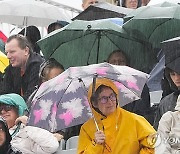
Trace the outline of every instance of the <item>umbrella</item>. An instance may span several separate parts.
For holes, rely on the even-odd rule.
[[[68,16],[62,11],[57,7],[49,4],[38,1],[32,0],[7,0],[5,1],[1,1],[0,4],[0,21],[6,23],[22,26],[27,26],[31,25],[40,26],[48,26],[49,24],[58,20],[62,20],[66,21],[69,20]]]
[[[119,17],[120,18],[124,17],[124,16],[132,11],[132,9],[116,6],[108,3],[100,2],[98,3],[97,3],[93,5],[91,5],[86,9],[74,18],[71,20],[85,20],[89,21],[93,20],[102,19]]]
[[[0,72],[3,73],[4,73],[4,69],[9,65],[9,60],[8,60],[6,55],[0,51]]]
[[[127,66],[122,66],[112,65],[108,63],[101,63],[87,66],[77,67],[71,67],[61,74],[53,79],[46,82],[41,85],[36,94],[33,100],[33,104],[31,112],[29,117],[28,124],[46,129],[52,132],[83,123],[91,117],[91,110],[87,98],[87,92],[88,88],[93,81],[94,75],[98,78],[107,78],[113,80],[119,90],[119,94],[120,106],[122,106],[140,98],[143,87],[148,78],[148,75],[142,72],[136,70]]]
[[[124,22],[123,28],[127,31],[137,31],[144,35],[155,48],[160,48],[160,42],[180,35],[180,27],[179,29],[180,21],[180,5],[176,4],[173,4],[169,3],[169,7],[167,3],[165,4],[160,7],[161,6],[148,6],[142,7],[137,9],[131,13],[124,19],[128,22]],[[127,21],[127,19],[131,19],[129,20]],[[130,17],[135,16],[132,18]]]
[[[78,20],[74,21],[65,27],[59,30],[54,31],[45,37],[41,39],[38,43],[46,59],[51,57],[55,58],[58,62],[62,63],[65,68],[72,66],[81,66],[85,65],[98,63],[103,62],[107,59],[108,55],[114,50],[120,49],[124,51],[130,61],[130,67],[132,64],[133,68],[139,69],[148,68],[154,64],[154,58],[153,52],[149,52],[151,49],[149,45],[144,41],[142,41],[140,35],[139,37],[128,34],[122,27],[110,21],[103,19],[104,20],[88,21],[82,21]]]
[[[180,37],[175,37],[177,38],[173,38],[162,42],[162,51],[164,52],[165,56],[165,66],[173,70],[178,73],[180,73]]]

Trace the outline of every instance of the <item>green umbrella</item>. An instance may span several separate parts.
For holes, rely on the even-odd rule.
[[[164,5],[161,4],[153,6],[147,6],[137,9],[128,15],[125,19],[126,22],[124,23],[123,28],[127,31],[133,31],[131,32],[137,31],[139,32],[146,37],[153,46],[153,47],[160,48],[160,42],[180,35],[180,5],[176,4],[166,3],[164,3]]]
[[[138,39],[124,31],[122,27],[111,22],[107,20],[87,21],[80,21],[76,20],[62,29],[54,31],[38,42],[39,45],[46,59],[52,57],[62,64],[67,68],[71,66],[79,66],[97,63],[104,62],[107,58],[110,53],[114,50],[120,49],[124,51],[130,61],[130,65],[137,69],[144,69],[148,68],[154,64],[154,60],[152,52],[148,51],[151,49],[148,44],[141,40],[139,35]]]

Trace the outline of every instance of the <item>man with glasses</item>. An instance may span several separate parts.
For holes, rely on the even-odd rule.
[[[38,83],[39,79],[39,73],[40,65],[43,61],[43,60],[39,54],[33,52],[30,44],[27,39],[23,36],[19,34],[15,35],[13,35],[9,37],[5,46],[5,50],[7,54],[7,58],[9,59],[10,63],[10,65],[6,68],[3,83],[3,89],[1,93],[1,94],[12,93],[16,93],[22,96],[26,100],[31,94],[35,89],[35,87]]]
[[[138,153],[145,154],[153,154],[154,152],[153,146],[154,144],[153,140],[151,140],[153,135],[154,135],[155,131],[151,125],[142,117],[133,113],[131,113],[119,107],[118,90],[115,84],[109,79],[102,78],[96,80],[95,86],[90,85],[88,92],[88,98],[90,105],[92,108],[93,118],[89,120],[84,124],[82,125],[79,137],[78,154],[86,153],[97,154],[109,153],[116,154],[140,154]],[[94,94],[93,92],[92,87],[94,87]]]

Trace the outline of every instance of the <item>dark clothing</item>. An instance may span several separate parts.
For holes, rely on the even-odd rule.
[[[12,139],[10,135],[6,121],[1,117],[0,118],[0,123],[1,127],[5,133],[6,135],[6,139],[4,143],[4,145],[3,143],[0,147],[0,154],[21,154],[23,153],[18,150],[12,147],[10,143]]]
[[[155,119],[154,122],[153,127],[157,130],[159,124],[160,118],[161,120],[162,115],[168,111],[175,111],[176,102],[179,95],[179,93],[177,92],[173,92],[175,93],[169,94],[169,95],[165,97],[161,100],[155,115]]]
[[[22,152],[21,152],[10,145],[9,144],[8,151],[5,153],[2,154],[22,154]]]
[[[40,65],[43,61],[42,57],[39,54],[35,53],[31,53],[27,62],[26,67],[25,73],[21,76],[21,72],[20,68],[16,68],[11,65],[8,66],[5,71],[5,75],[3,81],[3,89],[1,93],[2,94],[11,93],[15,93],[21,95],[25,100],[26,101],[27,99],[35,89],[35,86],[38,85],[39,79],[39,73]],[[22,89],[22,93],[21,91]]]
[[[149,90],[146,84],[145,85],[142,92],[141,97],[141,99],[139,100],[133,101],[133,102],[126,105],[122,107],[122,108],[126,110],[137,114],[143,116],[144,116],[152,125],[154,120],[151,114],[152,112],[151,113],[150,103],[150,99]]]

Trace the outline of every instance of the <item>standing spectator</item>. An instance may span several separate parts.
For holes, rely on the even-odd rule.
[[[19,34],[20,34],[26,37],[29,42],[31,45],[33,52],[35,52],[39,54],[40,54],[40,48],[36,42],[41,39],[41,37],[39,29],[35,26],[29,26],[25,28],[18,33]]]
[[[22,154],[21,152],[13,147],[12,147],[10,142],[12,139],[11,135],[10,135],[6,121],[1,116],[0,119],[0,153],[3,154]]]
[[[15,35],[13,35],[9,37],[5,46],[6,54],[7,52],[7,57],[10,61],[10,65],[6,68],[5,73],[5,75],[3,81],[3,89],[1,93],[5,94],[6,93],[16,93],[22,96],[26,100],[31,94],[35,89],[35,87],[38,83],[39,79],[39,73],[40,65],[43,61],[42,57],[38,54],[33,52],[29,42],[28,41],[25,37],[19,34]]]

